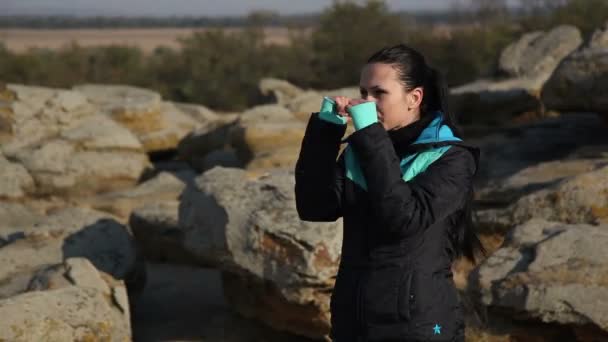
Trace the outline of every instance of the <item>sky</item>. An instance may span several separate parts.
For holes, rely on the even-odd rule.
[[[332,3],[332,0],[0,0],[0,15],[65,15],[86,16],[99,15],[154,16],[189,15],[196,16],[234,16],[245,15],[253,10],[262,9],[269,9],[284,14],[293,14],[319,12]],[[394,10],[437,10],[449,8],[453,0],[386,0],[389,7]]]

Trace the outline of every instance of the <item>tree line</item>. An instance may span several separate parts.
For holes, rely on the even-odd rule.
[[[165,98],[175,101],[201,103],[218,110],[236,111],[267,101],[258,91],[258,81],[264,77],[275,77],[287,80],[303,88],[326,89],[357,85],[360,67],[372,52],[384,46],[404,42],[422,51],[433,65],[442,71],[451,87],[483,77],[495,77],[498,57],[503,48],[526,31],[547,29],[559,24],[570,24],[579,27],[587,37],[608,19],[608,0],[530,0],[516,11],[508,8],[503,0],[469,0],[476,10],[460,11],[458,7],[453,8],[453,18],[459,17],[459,24],[448,25],[446,30],[435,30],[433,25],[401,13],[391,13],[384,1],[370,0],[362,2],[336,2],[317,18],[310,34],[298,29],[290,30],[289,45],[276,45],[265,43],[263,28],[271,25],[276,18],[272,13],[253,13],[240,31],[228,32],[219,28],[196,32],[180,40],[180,49],[161,47],[146,55],[139,48],[126,46],[84,47],[73,44],[58,50],[32,49],[24,53],[13,53],[0,44],[0,81],[56,87],[68,87],[82,83],[122,83],[149,88],[160,92]]]

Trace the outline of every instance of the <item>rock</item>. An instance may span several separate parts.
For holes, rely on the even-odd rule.
[[[352,98],[360,98],[359,87],[353,87],[330,90],[304,90],[284,80],[269,78],[260,80],[259,89],[263,95],[268,95],[272,93],[276,99],[279,106],[286,108],[298,117],[306,116],[313,112],[317,112],[320,108],[323,96],[346,96]]]
[[[244,166],[243,162],[239,159],[235,151],[231,149],[227,149],[223,150],[216,150],[209,153],[202,158],[192,158],[191,161],[192,166],[198,171],[202,173],[216,166],[220,166],[230,168],[243,168]]]
[[[82,150],[67,140],[53,139],[41,145],[19,151],[14,157],[18,161],[30,172],[37,185],[36,193],[41,195],[50,194],[61,194],[67,196],[78,196],[110,191],[134,185],[141,174],[149,165],[148,156],[141,152],[125,150],[121,151],[87,150]]]
[[[110,215],[87,209],[79,208],[66,208],[50,215],[41,221],[36,220],[31,224],[23,224],[15,226],[0,226],[0,241],[5,241],[4,245],[0,247],[0,261],[3,266],[0,270],[0,284],[4,286],[42,267],[50,264],[61,263],[64,259],[72,257],[85,257],[99,270],[109,274],[116,279],[125,280],[130,290],[136,292],[142,288],[145,276],[141,268],[143,260],[139,259],[131,234],[127,228]]]
[[[300,221],[296,210],[293,190],[294,184],[293,172],[276,171],[258,179],[248,180],[244,170],[216,167],[196,178],[196,187],[185,191],[180,202],[177,225],[174,220],[176,216],[172,205],[168,227],[178,231],[172,236],[179,236],[184,252],[193,255],[197,263],[215,266],[230,274],[230,281],[226,284],[228,293],[239,292],[253,294],[246,302],[241,295],[235,298],[234,308],[240,313],[250,316],[259,313],[262,307],[252,307],[264,303],[265,313],[258,317],[267,324],[278,329],[315,338],[325,336],[329,330],[329,297],[338,265],[342,238],[341,220],[331,223],[316,223]],[[158,224],[160,230],[167,228]]]
[[[481,303],[494,311],[518,320],[538,320],[542,322],[583,327],[587,325],[596,326],[602,330],[604,338],[608,328],[608,283],[605,276],[608,267],[603,262],[608,259],[605,249],[601,248],[608,239],[608,226],[573,225],[537,220],[533,220],[515,228],[507,237],[502,248],[487,259],[470,275],[471,294],[479,298]]]
[[[235,121],[239,117],[229,116],[224,118],[218,118],[210,121],[193,131],[182,139],[178,145],[178,155],[180,159],[188,161],[194,168],[200,172],[204,170],[204,160],[207,154],[217,150],[221,150],[230,145],[230,137],[235,126]]]
[[[560,111],[566,111],[571,110],[596,112],[608,119],[608,100],[605,95],[605,89],[608,89],[608,37],[608,23],[604,28],[595,32],[589,44],[566,58],[559,66],[543,89],[541,98],[548,108]]]
[[[170,103],[185,114],[189,116],[196,121],[203,124],[210,121],[222,120],[229,121],[235,120],[236,118],[229,115],[224,115],[220,116],[208,108],[204,106],[196,104],[173,102]]]
[[[580,31],[575,26],[563,25],[554,28],[547,32],[542,32],[538,31],[525,34],[517,41],[506,47],[501,54],[499,62],[499,70],[511,77],[529,77],[544,76],[545,78],[553,72],[559,63],[582,43],[582,37]]]
[[[476,193],[478,200],[503,206],[511,204],[523,196],[528,195],[536,191],[547,188],[567,178],[574,177],[581,174],[597,170],[608,165],[608,155],[607,158],[587,159],[566,159],[546,162],[528,167],[503,180],[499,180],[477,191]]]
[[[8,89],[13,92],[14,96],[8,103],[8,108],[11,113],[12,119],[11,138],[0,147],[8,158],[24,148],[56,136],[62,131],[78,125],[81,120],[95,114],[95,108],[81,97],[82,102],[77,102],[78,94],[69,90],[47,88],[8,84]]]
[[[608,47],[608,21],[607,21],[602,28],[599,29],[594,32],[589,42],[589,43],[588,47],[593,49],[594,48],[604,48]]]
[[[95,196],[96,197],[85,199],[79,203],[86,204],[94,209],[108,212],[126,221],[133,210],[148,203],[166,200],[176,200],[186,187],[186,181],[169,172],[161,172],[157,175],[131,189],[106,193]],[[193,179],[196,175],[193,173],[190,177]]]
[[[8,242],[6,241],[11,241],[19,236],[19,230],[15,228],[31,226],[39,222],[43,221],[44,217],[43,213],[23,204],[4,201],[0,202],[0,247]]]
[[[360,97],[360,92],[358,87],[352,87],[348,88],[344,88],[331,90],[324,90],[306,91],[300,94],[285,104],[286,108],[297,115],[304,115],[319,111],[323,97],[324,96],[344,96],[355,99]]]
[[[600,118],[596,115],[587,113],[565,113],[558,117],[547,118],[531,124],[518,125],[478,139],[468,139],[468,143],[479,147],[481,151],[480,166],[476,179],[476,187],[478,191],[486,187],[491,189],[499,187],[510,177],[525,169],[541,163],[566,159],[577,159],[602,158],[601,150],[608,145],[608,137],[603,133],[605,129]]]
[[[505,208],[481,210],[477,213],[478,219],[482,225],[505,231],[512,227],[523,223],[533,218],[541,218],[547,220],[573,224],[584,223],[595,224],[608,223],[608,164],[605,160],[595,164],[595,170],[564,178],[547,187],[529,194],[520,198],[514,203]]]
[[[69,258],[64,263],[44,268],[31,279],[32,288],[28,292],[0,300],[0,314],[3,318],[0,324],[0,340],[15,341],[83,341],[88,340],[131,341],[130,313],[124,285],[108,276],[102,277],[88,260],[80,258]]]
[[[60,137],[84,149],[124,150],[141,151],[142,147],[141,143],[125,128],[121,126],[114,121],[101,115],[95,115],[82,120],[78,125],[74,127],[61,132]]]
[[[176,149],[180,141],[188,134],[216,115],[202,106],[200,106],[163,102],[159,94],[146,89],[127,86],[111,85],[81,85],[73,88],[86,95],[89,100],[100,108],[102,112],[118,122],[136,134],[147,152],[155,152]]]
[[[210,269],[163,263],[151,263],[146,266],[150,275],[148,285],[142,296],[136,302],[133,309],[133,332],[135,341],[187,341],[226,342],[260,341],[271,342],[313,342],[309,339],[274,330],[254,320],[247,319],[233,312],[225,301],[222,286],[221,271]]]
[[[34,181],[26,169],[21,165],[17,163],[13,163],[7,160],[0,150],[0,169],[3,176],[0,179],[0,198],[19,198],[25,196],[25,193],[32,192],[35,187]]]
[[[265,78],[260,80],[259,87],[260,91],[264,96],[268,96],[272,93],[277,101],[278,105],[283,106],[287,104],[290,100],[296,97],[304,91],[298,87],[293,85],[287,81],[278,79],[270,78]]]
[[[581,44],[582,38],[579,30],[571,26],[559,26],[548,32],[535,32],[526,34],[503,50],[500,59],[500,68],[509,78],[501,80],[481,80],[451,89],[450,94],[451,109],[457,114],[460,122],[465,124],[476,123],[483,123],[493,125],[499,124],[512,123],[516,116],[526,114],[530,116],[542,117],[546,115],[544,107],[541,101],[541,90],[560,62]]]
[[[11,164],[2,163],[10,170],[20,174],[16,182],[4,191],[12,193],[6,197],[22,197],[28,195],[53,195],[70,196],[87,195],[133,185],[136,183],[144,169],[149,166],[148,158],[139,142],[130,132],[96,110],[83,95],[75,91],[15,85],[8,86],[14,95],[9,104],[13,122],[10,137],[4,144],[0,145],[0,152]]]
[[[161,98],[160,94],[146,89],[129,86],[117,85],[102,85],[87,84],[75,86],[72,89],[85,95],[88,100],[99,108],[103,113],[111,116],[111,118],[120,123],[136,134],[145,133],[158,130],[162,128],[161,106]]]
[[[182,139],[202,124],[180,110],[176,106],[168,101],[161,104],[161,119],[162,127],[161,129],[141,134],[139,137],[147,152],[152,152],[170,150],[175,150]]]
[[[184,249],[186,233],[179,227],[179,201],[176,200],[172,201],[167,200],[148,203],[134,210],[129,219],[129,225],[132,229],[134,235],[142,249],[147,260],[154,262],[168,262],[186,265],[190,264],[195,265],[206,264],[202,262],[197,263],[197,256]]]
[[[253,168],[270,164],[285,168],[292,168],[295,164],[295,159],[291,157],[287,159],[283,158],[272,158],[273,162],[257,163],[251,162],[258,158],[267,158],[275,155],[279,149],[292,151],[299,150],[306,126],[306,124],[294,118],[289,111],[273,105],[253,108],[242,114],[237,126],[233,130],[231,137],[232,145],[235,149],[238,157],[244,164],[248,164],[247,168]]]
[[[479,80],[472,83],[450,89],[450,103],[460,123],[465,124],[503,125],[507,123],[513,123],[516,115],[528,112],[538,113],[543,110],[539,98],[541,83],[538,79],[522,79],[518,78],[499,81],[493,80]]]

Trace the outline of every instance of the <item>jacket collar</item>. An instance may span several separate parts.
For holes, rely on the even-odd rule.
[[[437,111],[429,115],[425,115],[420,119],[406,126],[393,130],[387,132],[398,155],[403,156],[428,148],[429,145],[435,145],[439,143],[454,142],[461,142],[462,140],[454,135],[453,130],[443,122],[443,112]],[[352,134],[341,140],[341,143],[348,143]]]
[[[451,128],[443,123],[443,113],[439,112],[435,112],[431,114],[424,116],[420,119],[408,125],[395,130],[391,130],[387,132],[391,140],[396,151],[400,156],[412,151],[412,147],[422,147],[422,145],[433,144],[451,141],[461,141],[461,139],[455,136]]]

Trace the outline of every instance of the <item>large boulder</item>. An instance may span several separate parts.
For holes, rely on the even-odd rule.
[[[181,198],[181,202],[166,202],[135,210],[130,222],[136,238],[159,258],[169,261],[173,258],[183,262],[216,267],[224,271],[224,289],[233,308],[246,316],[256,318],[277,329],[315,338],[327,335],[329,331],[329,298],[339,260],[342,234],[341,221],[330,223],[316,223],[300,221],[296,210],[293,190],[294,184],[294,172],[274,171],[263,177],[251,179],[244,170],[215,167],[197,178],[195,187],[186,189]]]
[[[68,258],[63,263],[47,265],[29,275],[26,288],[19,294],[9,297],[3,297],[0,290],[0,340],[7,341],[131,341],[130,309],[126,291],[123,283],[97,271],[86,258]]]
[[[499,70],[510,77],[533,77],[540,76],[545,78],[553,72],[562,59],[568,55],[582,43],[582,38],[578,29],[572,26],[565,25],[554,28],[547,32],[538,31],[525,34],[517,41],[506,47],[502,52],[499,61]]]
[[[596,31],[588,44],[583,48],[572,54],[562,62],[544,88],[542,94],[542,98],[547,108],[562,111],[572,110],[598,112],[608,119],[608,99],[605,94],[608,87],[608,22],[604,27]]]
[[[499,68],[508,78],[500,80],[481,80],[451,89],[450,96],[452,107],[462,123],[473,123],[502,124],[512,122],[514,117],[526,113],[537,115],[544,115],[544,107],[540,100],[542,87],[562,60],[578,47],[582,42],[580,31],[574,26],[559,26],[547,32],[534,32],[526,34],[503,50],[500,57]]]
[[[149,161],[140,143],[131,132],[97,111],[81,94],[75,91],[15,85],[9,85],[8,89],[14,94],[7,103],[11,117],[10,135],[5,136],[5,141],[0,147],[1,153],[10,163],[2,162],[8,169],[19,173],[18,181],[9,189],[5,187],[6,197],[21,197],[25,195],[87,195],[111,190],[135,184],[144,170],[149,166]],[[33,180],[33,184],[28,180],[29,176]]]
[[[587,336],[596,331],[596,336],[588,336],[588,341],[603,340],[608,336],[608,283],[605,276],[608,268],[605,264],[608,257],[604,242],[608,243],[608,225],[593,226],[584,224],[571,225],[540,220],[533,220],[515,228],[507,237],[502,247],[480,265],[470,276],[470,294],[477,299],[494,315],[508,316],[509,320],[526,321],[529,328],[534,321],[588,331]]]

